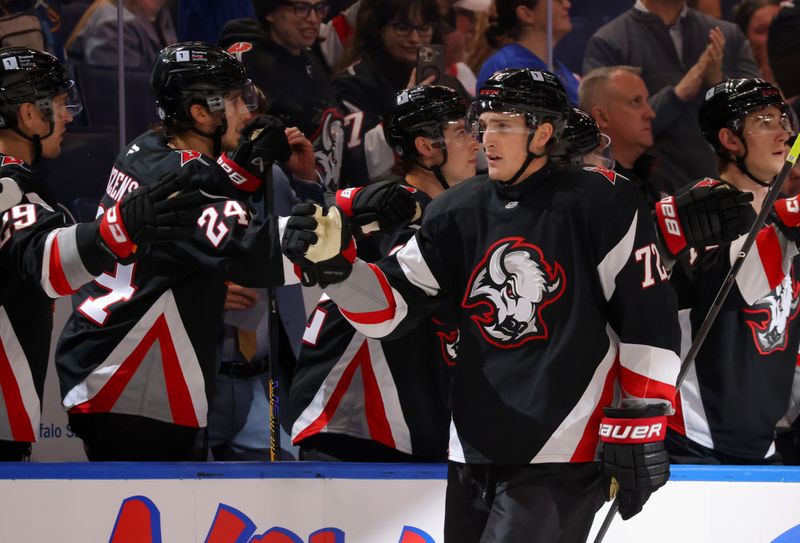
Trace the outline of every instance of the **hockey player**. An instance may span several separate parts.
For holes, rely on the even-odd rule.
[[[41,158],[54,158],[59,155],[65,127],[82,108],[75,87],[55,57],[49,54],[22,47],[0,49],[0,214],[0,267],[3,277],[0,289],[0,386],[2,393],[0,404],[0,460],[21,460],[28,455],[39,430],[40,408],[50,347],[53,299],[71,294],[82,285],[112,267],[116,258],[130,256],[117,252],[115,237],[129,237],[139,244],[165,236],[177,235],[180,216],[163,207],[169,205],[174,211],[181,198],[174,198],[167,204],[166,197],[182,188],[176,179],[171,179],[133,193],[121,203],[115,215],[105,215],[94,223],[75,224],[59,211],[31,166]],[[182,219],[192,222],[198,215]],[[159,224],[157,231],[149,228]]]
[[[204,208],[196,226],[196,240],[155,247],[132,264],[121,264],[80,290],[73,299],[75,309],[60,338],[56,355],[64,406],[68,410],[71,428],[83,439],[89,460],[191,460],[198,430],[207,424],[207,388],[213,384],[217,338],[228,279],[246,286],[276,285],[297,280],[292,273],[286,275],[278,245],[276,217],[251,223],[250,212],[234,198],[259,189],[264,173],[274,162],[287,160],[293,143],[296,150],[289,165],[309,165],[313,176],[314,162],[310,144],[294,129],[286,129],[262,117],[243,127],[249,115],[247,100],[250,83],[240,62],[216,46],[191,42],[165,47],[157,58],[151,80],[164,130],[146,132],[121,152],[114,166],[101,207],[107,210],[136,185],[148,185],[167,172],[184,172],[193,177],[205,192],[220,196],[216,204]]]
[[[568,105],[564,88],[549,72],[510,69],[495,73],[481,90],[469,113],[487,153],[489,172],[450,189],[429,205],[421,229],[404,247],[375,266],[355,259],[349,279],[325,289],[344,315],[360,332],[371,337],[395,337],[414,327],[443,302],[458,315],[459,347],[452,385],[452,415],[444,541],[451,542],[581,541],[587,537],[595,513],[612,488],[617,488],[622,518],[637,514],[651,493],[668,480],[669,468],[663,441],[679,365],[677,303],[665,275],[655,268],[655,232],[636,188],[611,172],[554,166],[548,158],[563,128]],[[349,260],[339,249],[349,242],[346,228],[337,228],[335,208],[324,218],[299,205],[287,225],[282,248],[297,264],[324,276],[329,265],[336,271]]]
[[[424,321],[401,337],[390,340],[369,339],[352,327],[327,296],[323,296],[309,319],[292,385],[292,401],[301,411],[293,429],[293,443],[299,446],[303,460],[379,461],[440,461],[446,459],[450,418],[447,403],[447,381],[446,366],[456,364],[458,331],[448,324],[449,318],[439,314]],[[451,186],[475,175],[478,144],[466,127],[466,103],[454,90],[440,86],[416,86],[394,95],[385,128],[386,141],[404,161],[406,171],[405,182],[416,190],[417,201],[424,207]],[[408,228],[396,235],[373,235],[368,238],[369,245],[378,245],[377,254],[382,257],[412,237],[416,229]],[[373,259],[361,252],[365,244],[359,241],[359,256],[369,262]]]
[[[796,239],[800,239],[800,215],[796,198],[777,200],[770,223],[762,229],[739,274],[735,284],[679,391],[675,415],[669,419],[667,446],[673,462],[723,464],[758,464],[779,462],[773,443],[776,423],[784,414],[790,398],[800,336],[800,322],[796,319],[800,302]],[[717,154],[722,180],[754,196],[753,207],[759,210],[772,182],[784,164],[788,140],[797,133],[797,126],[778,89],[760,79],[733,79],[717,85],[709,90],[699,112],[700,127]],[[745,238],[699,252],[687,274],[677,268],[672,281],[679,294],[684,350],[688,348]],[[666,243],[681,243],[679,234]]]

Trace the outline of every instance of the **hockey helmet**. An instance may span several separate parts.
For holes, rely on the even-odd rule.
[[[796,117],[791,109],[784,101],[779,90],[762,79],[752,78],[750,79],[731,79],[718,84],[708,90],[698,113],[700,128],[704,136],[718,154],[723,153],[724,149],[719,140],[719,129],[728,128],[734,133],[741,136],[743,130],[745,117],[752,113],[770,106],[776,106],[785,116],[785,123],[787,130],[790,134],[796,134],[798,130]]]
[[[490,111],[524,114],[528,128],[535,130],[543,121],[553,125],[554,131],[549,146],[554,146],[563,131],[570,108],[566,92],[561,82],[550,72],[537,70],[508,68],[494,73],[484,84],[479,91],[475,101],[471,105],[468,112],[468,123],[481,140],[479,117],[482,113]]]
[[[25,47],[5,47],[0,50],[0,128],[17,128],[17,113],[19,105],[25,103],[33,103],[49,118],[52,126],[54,120],[52,98],[63,93],[67,93],[66,109],[73,117],[81,112],[82,106],[73,80],[69,79],[65,69],[53,55]]]
[[[392,99],[390,112],[384,125],[385,140],[398,155],[405,158],[412,157],[416,154],[414,139],[420,135],[434,140],[434,147],[441,148],[445,145],[442,124],[465,119],[467,105],[458,93],[449,87],[433,85],[420,85],[398,92]]]
[[[236,89],[242,89],[243,99],[251,110],[256,107],[255,94],[244,67],[234,56],[219,47],[201,42],[185,42],[165,47],[159,52],[151,76],[151,86],[155,94],[159,118],[164,119],[190,120],[189,108],[194,103],[206,104],[210,112],[224,112],[224,96],[226,92]]]
[[[601,133],[594,119],[587,113],[577,108],[571,108],[568,114],[565,126],[558,143],[552,154],[556,158],[565,162],[577,160],[598,148],[601,143]]]

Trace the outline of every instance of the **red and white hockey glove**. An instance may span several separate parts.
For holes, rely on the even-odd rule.
[[[792,241],[796,242],[800,241],[800,202],[798,195],[791,198],[780,199],[775,202],[772,212],[772,216],[777,226],[786,237]]]
[[[750,193],[741,191],[726,183],[712,179],[706,178],[687,190],[681,191],[674,196],[666,197],[656,204],[655,213],[661,239],[665,248],[672,257],[679,257],[691,247],[702,247],[729,243],[748,231],[755,220],[756,215],[751,203],[754,196]]]
[[[104,212],[98,223],[97,242],[100,247],[117,260],[124,260],[132,257],[138,245],[149,243],[192,239],[201,210],[201,205],[208,201],[198,189],[190,187],[193,183],[191,174],[168,173],[155,183],[137,188]]]
[[[356,255],[355,243],[350,232],[349,220],[336,206],[330,207],[326,215],[320,206],[309,203],[295,204],[286,226],[282,240],[282,251],[299,269],[299,276],[303,285],[308,286],[318,284],[323,287],[343,281],[350,275]]]
[[[366,186],[350,188],[337,191],[333,203],[360,228],[360,233],[367,234],[377,231],[391,233],[401,229],[421,216],[421,210],[412,193],[417,189],[399,184],[393,181],[374,182]]]
[[[664,445],[667,427],[666,416],[668,405],[649,405],[643,408],[632,409],[618,408],[604,408],[605,417],[601,421],[599,435],[603,444],[601,454],[601,467],[609,488],[609,500],[618,497],[620,514],[625,521],[640,512],[651,493],[665,484],[669,478],[669,457]]]

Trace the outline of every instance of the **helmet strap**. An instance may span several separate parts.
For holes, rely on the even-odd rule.
[[[50,120],[48,133],[43,138],[37,134],[30,136],[21,131],[18,126],[14,126],[12,130],[21,137],[31,142],[33,146],[33,155],[31,163],[33,165],[38,164],[42,155],[42,147],[41,140],[50,137],[54,131],[54,122],[52,118]]]
[[[447,163],[448,155],[446,145],[442,143],[443,160],[438,165],[426,166],[417,160],[413,161],[420,167],[433,173],[433,174],[444,190],[446,190],[450,188],[441,170],[442,167]]]
[[[223,114],[221,124],[215,128],[214,132],[205,132],[199,129],[194,124],[191,128],[191,131],[200,136],[212,140],[212,155],[216,157],[220,156],[222,151],[222,138],[227,129],[227,121]]]
[[[769,187],[775,179],[774,177],[768,181],[765,181],[758,178],[750,171],[745,162],[749,152],[746,142],[742,136],[741,139],[745,149],[744,155],[735,157],[735,163],[737,166],[747,177],[758,185],[764,187]]]
[[[510,179],[503,181],[497,181],[502,185],[507,187],[513,185],[520,177],[534,160],[546,156],[546,154],[540,154],[530,151],[530,147],[536,132],[536,131],[532,129],[528,137],[526,145],[527,156],[521,167],[517,171]]]

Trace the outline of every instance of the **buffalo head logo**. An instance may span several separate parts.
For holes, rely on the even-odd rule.
[[[743,310],[745,314],[752,315],[746,321],[752,331],[757,350],[764,356],[776,351],[782,351],[786,348],[787,340],[787,331],[789,323],[796,317],[798,308],[800,284],[794,282],[791,276],[787,275],[774,291],[754,304],[751,309]]]
[[[466,309],[482,308],[480,312],[471,316],[486,340],[501,348],[514,348],[529,340],[548,338],[548,328],[542,317],[542,309],[557,300],[563,294],[566,283],[564,272],[557,261],[553,267],[545,260],[540,249],[517,236],[500,240],[490,247],[483,259],[474,270],[461,305]]]

